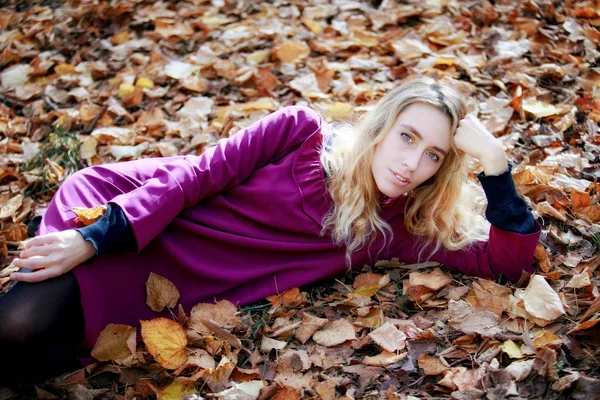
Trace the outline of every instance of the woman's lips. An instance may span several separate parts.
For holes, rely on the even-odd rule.
[[[393,179],[398,186],[404,187],[410,184],[411,180],[409,178],[402,174],[391,171]]]

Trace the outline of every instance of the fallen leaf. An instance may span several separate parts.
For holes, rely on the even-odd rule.
[[[548,284],[544,278],[539,275],[533,275],[530,280],[529,284],[523,294],[524,309],[533,317],[546,321],[549,323],[555,320],[566,313],[561,301],[558,295]]]
[[[441,268],[437,268],[430,273],[426,273],[412,272],[409,275],[409,280],[410,286],[422,286],[432,290],[436,291],[446,286],[452,282],[452,278],[442,272]]]
[[[302,323],[300,327],[295,330],[294,334],[295,338],[301,342],[302,344],[306,343],[319,328],[327,324],[330,320],[323,318],[319,318],[312,315],[304,311],[302,318]]]
[[[327,347],[338,345],[348,340],[356,339],[356,333],[352,324],[346,319],[343,318],[332,322],[325,326],[322,330],[318,331],[313,334],[313,340],[320,345]]]
[[[74,222],[80,223],[86,226],[90,225],[95,222],[104,215],[107,209],[107,205],[98,205],[91,208],[80,208],[74,207],[70,210],[77,215]]]
[[[363,360],[363,364],[374,366],[379,366],[383,367],[400,362],[406,357],[408,353],[404,352],[399,354],[390,352],[383,350],[381,353],[375,356],[366,356]]]
[[[430,356],[430,355],[425,353],[418,357],[418,366],[424,371],[425,375],[432,376],[439,375],[446,372],[451,368],[443,358]]]
[[[403,332],[398,330],[392,323],[388,322],[371,332],[367,335],[378,345],[385,350],[389,352],[396,352],[405,348],[406,344],[406,336]]]
[[[100,361],[122,361],[134,355],[136,351],[136,328],[127,325],[117,324],[109,324],[101,331],[91,352],[92,357]]]
[[[165,307],[174,308],[179,300],[180,294],[175,285],[171,281],[166,278],[152,272],[151,272],[146,284],[146,303],[154,312],[161,312]]]
[[[164,318],[158,318],[148,321],[141,320],[141,335],[148,351],[154,358],[158,362],[166,369],[176,369],[186,362],[187,358],[184,350],[187,344],[187,339],[183,327],[174,321]]]

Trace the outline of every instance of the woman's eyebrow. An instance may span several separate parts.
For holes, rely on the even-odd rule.
[[[423,137],[413,126],[406,124],[401,124],[399,125],[405,128],[415,135],[422,141]],[[441,153],[445,158],[447,155],[446,151],[436,146],[431,147],[437,151]]]

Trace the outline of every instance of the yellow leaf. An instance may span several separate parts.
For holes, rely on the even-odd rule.
[[[174,321],[164,318],[158,318],[148,321],[140,320],[142,338],[150,354],[166,369],[175,369],[181,366],[187,359],[184,350],[187,344],[187,338],[183,327]]]
[[[323,31],[323,26],[317,22],[309,18],[303,18],[301,22],[310,30],[314,33],[319,34]]]
[[[144,77],[140,77],[136,82],[135,86],[151,89],[155,86],[154,85],[153,81],[149,78]]]
[[[99,205],[92,208],[80,208],[74,207],[70,209],[78,216],[75,218],[75,222],[78,222],[86,226],[91,224],[95,222],[104,215],[107,209],[107,205]]]
[[[54,71],[59,75],[64,75],[73,73],[75,68],[73,65],[67,64],[59,64],[54,67]]]
[[[159,389],[158,398],[162,400],[180,400],[185,397],[183,396],[197,391],[196,390],[194,382],[188,379],[182,378],[176,378],[176,380],[166,387],[160,390]]]
[[[520,349],[520,345],[519,347],[515,342],[511,340],[508,340],[503,343],[503,352],[509,356],[510,358],[517,359],[523,358],[523,355]]]
[[[274,56],[283,62],[290,63],[295,63],[303,59],[307,58],[310,54],[310,49],[308,45],[303,41],[297,40],[287,40],[277,45],[274,49]]]
[[[125,98],[130,96],[134,94],[135,92],[135,86],[129,83],[121,83],[118,90],[117,95],[121,98]]]
[[[540,101],[533,98],[529,98],[522,101],[522,109],[532,114],[537,118],[540,118],[553,115],[560,114],[562,110],[551,104]]]
[[[157,274],[151,272],[148,280],[146,283],[146,290],[147,298],[146,303],[153,311],[160,312],[166,307],[175,308],[180,297],[180,294],[175,285],[168,279]]]

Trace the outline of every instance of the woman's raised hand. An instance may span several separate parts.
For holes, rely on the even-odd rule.
[[[508,164],[506,155],[501,141],[494,137],[475,116],[469,114],[459,122],[458,127],[454,136],[456,146],[467,154],[477,159],[481,162],[486,175],[498,175],[508,170]]]
[[[59,232],[55,232],[35,237],[26,243],[25,248],[20,254],[19,258],[13,259],[13,265],[18,267],[32,270],[32,272],[16,272],[11,274],[10,278],[17,281],[30,282],[37,282],[49,279],[64,274],[92,257],[96,254],[96,250],[91,242],[85,240],[79,232],[74,230],[66,230]]]

